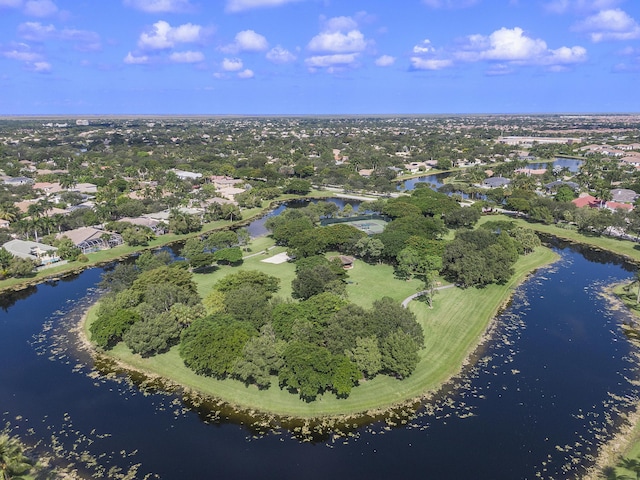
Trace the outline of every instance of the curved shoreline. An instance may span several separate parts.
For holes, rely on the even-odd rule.
[[[497,324],[495,320],[500,312],[504,310],[511,300],[516,288],[520,285],[536,271],[547,266],[557,260],[557,255],[546,250],[536,258],[533,264],[501,288],[500,298],[489,310],[488,318],[483,317],[473,331],[468,343],[461,344],[464,349],[459,361],[454,357],[455,365],[444,364],[445,370],[432,373],[430,378],[415,385],[405,398],[400,398],[391,402],[384,400],[378,405],[366,408],[338,413],[327,411],[309,415],[288,413],[263,407],[256,403],[235,403],[223,394],[212,393],[167,377],[157,370],[138,365],[133,365],[114,355],[97,350],[89,339],[86,325],[89,311],[85,312],[78,325],[77,331],[81,344],[97,359],[106,359],[119,369],[128,372],[134,372],[144,375],[151,381],[160,381],[170,390],[178,388],[186,393],[210,400],[214,403],[236,412],[245,419],[248,413],[260,423],[266,416],[282,427],[282,423],[299,422],[321,423],[329,421],[334,422],[342,420],[359,421],[367,424],[384,418],[395,411],[404,409],[409,406],[415,411],[421,404],[455,388],[457,381],[467,369],[473,366],[487,344],[492,339]]]

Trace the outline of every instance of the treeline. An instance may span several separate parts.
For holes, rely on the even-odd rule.
[[[491,283],[506,282],[513,272],[513,265],[520,254],[530,253],[541,242],[530,229],[516,228],[511,223],[495,224],[490,222],[484,230],[473,230],[481,215],[481,205],[461,207],[459,203],[447,195],[427,188],[418,188],[407,196],[361,204],[361,210],[380,213],[391,219],[382,233],[369,236],[352,225],[342,223],[318,228],[319,218],[336,215],[335,205],[329,202],[318,202],[303,208],[287,210],[277,217],[270,218],[266,223],[276,243],[287,247],[289,254],[299,259],[321,255],[334,251],[347,255],[354,255],[362,260],[373,263],[383,262],[394,266],[397,277],[405,279],[418,278],[424,282],[424,294],[430,304],[437,274],[463,287],[481,287]],[[297,282],[304,285],[311,283],[311,273],[303,273]],[[451,230],[456,230],[455,239],[447,242],[444,237]],[[315,279],[322,276],[316,270]],[[314,267],[319,271],[328,267]]]
[[[369,310],[348,302],[343,296],[328,289],[299,295],[300,301],[286,301],[273,295],[279,290],[279,279],[257,271],[240,271],[222,278],[204,299],[200,298],[191,274],[182,262],[171,263],[171,256],[165,252],[154,255],[146,252],[132,265],[121,264],[103,276],[101,286],[109,290],[100,303],[96,318],[90,327],[92,341],[102,348],[109,349],[122,340],[132,352],[147,356],[160,354],[177,344],[185,365],[199,374],[221,378],[233,378],[267,389],[276,377],[280,387],[298,394],[306,401],[311,401],[324,392],[332,392],[339,397],[347,397],[360,380],[382,374],[405,378],[413,372],[418,362],[418,350],[424,346],[423,332],[414,315],[389,298],[378,299]],[[297,279],[305,272],[327,266],[328,260],[308,259],[299,266]],[[332,281],[344,283],[344,276],[335,274]]]

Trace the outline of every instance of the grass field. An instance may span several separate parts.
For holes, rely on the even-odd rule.
[[[416,398],[437,389],[453,375],[459,372],[466,358],[475,349],[492,318],[510,296],[513,289],[530,272],[540,266],[551,262],[557,257],[549,249],[541,248],[534,253],[520,259],[516,266],[516,274],[507,285],[494,285],[481,289],[466,289],[450,288],[437,293],[431,311],[424,303],[412,302],[410,307],[416,314],[425,332],[426,348],[421,351],[421,358],[414,374],[402,381],[381,375],[356,387],[348,399],[338,399],[332,394],[321,395],[315,402],[308,403],[301,401],[298,397],[278,388],[277,379],[269,390],[262,391],[234,380],[218,380],[196,375],[184,366],[175,347],[168,353],[145,359],[133,354],[121,343],[108,354],[134,368],[165,377],[174,382],[218,398],[245,409],[253,409],[280,415],[306,418],[352,414],[387,408]],[[349,283],[347,288],[350,300],[367,308],[375,299],[388,296],[400,301],[418,290],[420,283],[416,281],[402,281],[394,278],[392,268],[386,265],[370,265],[357,261],[354,269],[349,271]],[[248,258],[241,267],[223,267],[210,274],[197,275],[200,294],[206,294],[218,279],[237,269],[257,269],[283,279],[279,296],[291,295],[290,281],[294,278],[294,265],[289,263],[275,264],[260,262],[264,258],[283,250],[276,246],[266,254]],[[90,312],[85,329],[94,315]]]

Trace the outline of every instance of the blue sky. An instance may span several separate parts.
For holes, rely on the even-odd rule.
[[[0,0],[0,115],[80,114],[370,114],[640,112],[640,0],[139,0]]]

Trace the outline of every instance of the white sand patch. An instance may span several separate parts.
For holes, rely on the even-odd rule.
[[[275,264],[279,264],[287,262],[290,258],[287,254],[286,252],[282,252],[266,259],[262,260],[262,262]]]

